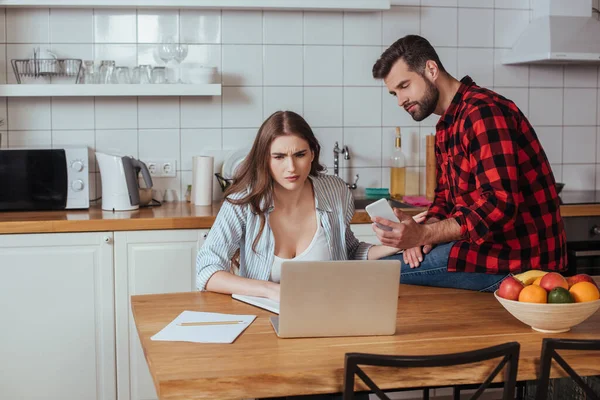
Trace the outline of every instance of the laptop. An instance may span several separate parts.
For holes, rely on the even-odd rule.
[[[283,262],[281,268],[281,279],[279,315],[269,318],[277,335],[282,338],[387,335],[395,335],[396,327],[400,273],[400,260],[376,260],[372,261],[304,261]]]

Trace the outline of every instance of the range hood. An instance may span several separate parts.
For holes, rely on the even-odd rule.
[[[503,64],[522,64],[526,63],[539,64],[587,64],[591,63],[600,64],[600,22],[592,13],[592,5],[591,0],[535,0],[534,7],[534,18],[516,41],[512,48],[503,59]]]

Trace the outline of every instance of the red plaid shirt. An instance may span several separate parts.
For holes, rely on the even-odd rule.
[[[497,273],[516,273],[531,269],[539,269],[561,271],[566,269],[566,238],[560,213],[559,200],[551,167],[532,126],[514,103],[494,92],[477,86],[470,77],[466,76],[448,108],[437,123],[436,130],[437,187],[433,203],[429,209],[428,216],[440,219],[454,218],[461,227],[461,239],[454,244],[449,255],[448,271]]]

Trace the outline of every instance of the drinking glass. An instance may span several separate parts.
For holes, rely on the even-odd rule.
[[[175,46],[175,55],[174,60],[176,61],[178,68],[178,79],[177,83],[184,83],[181,78],[181,63],[184,61],[188,54],[188,46],[189,45],[180,43]]]
[[[100,67],[100,74],[99,83],[104,84],[112,84],[117,83],[116,78],[114,73],[115,65],[115,60],[103,60]]]
[[[151,75],[152,67],[151,65],[140,65],[139,68],[139,83],[142,84],[150,84],[152,81]]]
[[[118,66],[120,67],[116,67],[116,79],[118,84],[130,84],[131,82],[129,68],[125,66]]]
[[[154,67],[152,70],[152,83],[155,84],[165,84],[166,82],[166,68],[164,67]]]
[[[83,76],[80,83],[87,84],[96,84],[97,82],[98,75],[95,68],[94,61],[92,60],[86,60],[83,64]]]

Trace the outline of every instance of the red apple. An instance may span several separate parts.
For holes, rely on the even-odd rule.
[[[586,274],[578,274],[567,278],[567,282],[569,287],[569,290],[575,283],[582,282],[588,282],[592,283],[598,287],[598,285],[597,285],[592,277]]]
[[[509,276],[502,281],[498,290],[498,296],[506,299],[513,300],[517,301],[520,293],[524,286],[519,280],[511,276]]]
[[[557,287],[561,287],[568,290],[569,286],[566,279],[560,274],[555,272],[550,272],[542,277],[540,283],[540,287],[544,288],[548,292]]]

